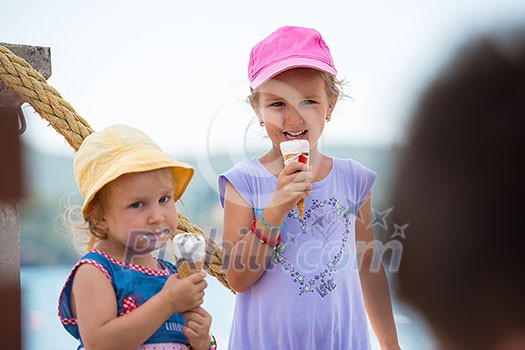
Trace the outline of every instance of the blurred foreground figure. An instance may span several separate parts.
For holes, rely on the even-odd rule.
[[[400,297],[423,314],[438,338],[441,349],[525,349],[525,165],[525,30],[521,29],[479,37],[465,46],[448,66],[427,89],[416,111],[407,147],[401,159],[394,188],[395,222],[409,222],[398,280]]]

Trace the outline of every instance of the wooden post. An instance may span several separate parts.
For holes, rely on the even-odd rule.
[[[9,322],[2,322],[0,329],[0,338],[8,344],[10,349],[21,349],[21,318],[20,279],[20,232],[19,219],[15,204],[21,195],[21,172],[18,133],[18,120],[17,109],[0,107],[0,161],[2,165],[0,172],[0,274],[0,299],[2,303],[2,311]]]
[[[20,276],[20,220],[16,206],[23,193],[23,176],[19,138],[19,119],[20,107],[24,101],[13,91],[0,82],[0,303],[2,310],[2,317],[4,321],[0,328],[0,339],[3,349],[22,349],[22,331]],[[0,44],[7,47],[17,55],[23,58],[45,77],[49,77],[51,73],[50,58],[50,48],[19,45]]]

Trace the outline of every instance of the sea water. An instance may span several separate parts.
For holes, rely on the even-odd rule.
[[[43,266],[41,267],[22,267],[21,272],[23,337],[24,349],[60,350],[65,349],[72,350],[77,348],[78,343],[62,326],[58,318],[58,298],[61,288],[67,277],[71,266]],[[220,349],[227,349],[230,325],[232,321],[235,296],[218,282],[214,277],[207,276],[208,286],[203,307],[212,315],[213,319],[211,331],[215,336]],[[394,302],[394,315],[400,343],[402,350],[431,350],[436,348],[428,330],[419,318],[405,306]],[[372,349],[379,349],[378,341],[371,330]]]

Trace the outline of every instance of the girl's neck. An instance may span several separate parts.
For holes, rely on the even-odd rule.
[[[314,175],[313,182],[317,182],[326,177],[330,171],[332,164],[332,159],[329,157],[323,154],[316,147],[310,150],[309,160],[309,164],[311,167]],[[261,157],[260,156],[259,160],[271,174],[277,177],[284,168],[284,161],[281,153],[279,149],[273,147],[270,151]]]
[[[101,251],[115,259],[123,263],[137,265],[149,268],[153,270],[158,270],[163,268],[158,264],[156,259],[150,254],[135,254],[126,251],[117,247],[109,240],[103,240],[97,245],[96,249]]]

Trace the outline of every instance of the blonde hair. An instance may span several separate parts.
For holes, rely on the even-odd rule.
[[[112,186],[115,186],[114,181],[111,181],[100,190],[96,194],[93,199],[86,208],[84,215],[85,224],[88,231],[91,235],[87,248],[88,251],[92,249],[98,241],[107,239],[108,233],[99,227],[98,223],[104,216],[107,210],[109,197]]]
[[[325,83],[329,100],[336,99],[341,99],[347,96],[344,92],[343,88],[345,84],[344,79],[340,80],[333,76],[329,74],[319,71],[321,77]]]
[[[98,227],[97,223],[103,216],[107,207],[107,199],[109,188],[104,187],[97,195],[89,206],[86,217],[82,213],[82,205],[71,203],[71,197],[67,198],[67,203],[64,204],[64,214],[57,218],[61,220],[60,229],[71,242],[76,251],[81,255],[93,248],[96,243],[107,238],[107,232]]]

